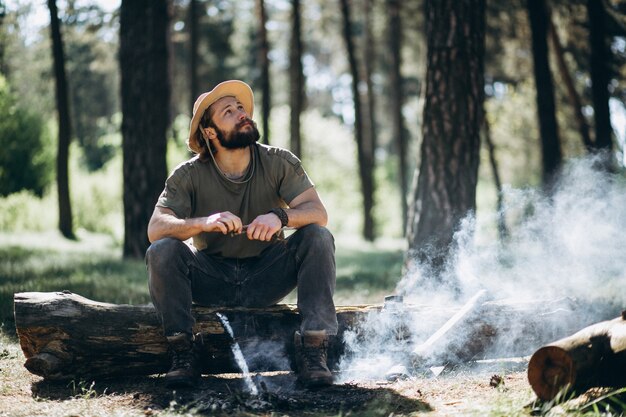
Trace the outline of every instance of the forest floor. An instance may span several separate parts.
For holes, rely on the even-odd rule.
[[[373,416],[423,415],[444,416],[496,416],[531,415],[534,396],[528,384],[524,370],[511,370],[496,374],[492,370],[458,369],[443,373],[437,377],[414,377],[392,381],[345,381],[326,388],[313,390],[299,387],[292,372],[265,372],[252,376],[259,391],[257,396],[250,395],[240,374],[205,375],[197,389],[174,391],[165,389],[161,376],[136,377],[96,382],[49,382],[29,373],[23,366],[24,358],[17,343],[3,336],[3,345],[0,351],[0,416],[192,416],[209,415],[278,416]]]

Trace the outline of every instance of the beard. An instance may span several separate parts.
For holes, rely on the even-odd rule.
[[[227,149],[240,149],[245,148],[257,142],[260,138],[260,134],[255,123],[250,119],[246,119],[237,124],[233,130],[227,133],[216,127],[215,128],[217,138],[221,146]],[[252,128],[244,131],[239,130],[245,125],[249,123]]]

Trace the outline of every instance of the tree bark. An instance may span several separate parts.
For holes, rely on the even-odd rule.
[[[553,82],[549,64],[547,39],[548,27],[548,14],[545,0],[527,0],[527,7],[532,35],[532,44],[535,82],[536,86],[536,98],[542,155],[542,172],[544,185],[549,190],[562,163],[562,155],[557,124]]]
[[[484,132],[485,142],[488,148],[489,160],[493,176],[497,194],[497,225],[499,237],[502,242],[508,235],[508,229],[506,225],[506,215],[505,215],[501,180],[500,178],[494,143],[491,137],[490,123],[486,116],[484,119]]]
[[[607,20],[603,0],[588,0],[587,5],[589,25],[590,48],[591,52],[590,61],[590,69],[592,85],[592,93],[594,110],[595,130],[595,135],[594,146],[596,150],[605,150],[610,152],[612,148],[612,137],[613,131],[611,125],[609,105],[609,93],[608,88],[610,77],[609,73],[610,53],[606,31]]]
[[[71,204],[68,167],[69,159],[69,150],[71,139],[71,124],[67,81],[65,69],[65,58],[56,0],[48,0],[48,7],[50,12],[51,22],[50,28],[53,48],[52,50],[56,85],[56,100],[59,124],[56,169],[59,216],[59,229],[63,236],[70,239],[75,239],[73,228],[73,220]]]
[[[589,126],[582,112],[582,102],[580,96],[577,91],[569,70],[565,61],[565,53],[557,31],[552,19],[550,12],[548,10],[548,35],[554,49],[554,53],[561,77],[565,84],[568,96],[573,109],[578,129],[584,145],[587,150],[591,151],[594,146],[590,136]]]
[[[6,13],[6,5],[0,0],[0,30],[2,34],[0,37],[0,74],[6,77],[8,74],[8,68],[6,60],[6,36],[2,27],[5,23]]]
[[[367,88],[365,96],[365,107],[367,112],[367,116],[364,120],[364,152],[371,165],[370,169],[373,177],[375,168],[375,154],[377,143],[376,102],[373,79],[374,69],[374,64],[376,61],[376,47],[372,27],[373,23],[371,13],[373,6],[373,0],[365,0],[363,5],[364,13],[364,35],[362,49],[363,47],[363,73],[365,84]],[[375,201],[375,183],[372,179],[372,201]]]
[[[193,106],[197,97],[198,97],[200,93],[198,85],[198,73],[197,69],[198,65],[198,7],[197,0],[190,0],[188,17],[189,21],[190,60],[190,71],[189,75],[190,85],[190,109],[193,114]]]
[[[533,354],[528,365],[528,376],[529,382],[537,396],[543,400],[551,400],[561,391],[574,391],[580,394],[584,390],[596,386],[624,386],[626,382],[626,310],[622,316],[609,321],[601,322],[585,328],[572,335],[542,347]]]
[[[301,4],[300,0],[292,0],[292,28],[290,50],[290,66],[289,70],[290,82],[290,106],[291,110],[290,129],[290,150],[302,160],[302,148],[301,125],[300,120],[304,105],[304,77],[302,61],[302,55],[303,51],[301,33]]]
[[[370,157],[364,140],[361,100],[358,86],[360,78],[358,72],[358,67],[354,43],[352,39],[352,29],[350,7],[349,0],[340,0],[343,23],[343,31],[344,39],[348,55],[349,67],[352,79],[352,90],[354,105],[354,112],[355,116],[354,125],[355,140],[357,145],[357,153],[359,173],[363,200],[363,237],[369,241],[373,241],[375,237],[374,226],[374,221],[372,212],[374,203],[373,198],[374,187],[373,170],[373,162]]]
[[[259,50],[259,63],[261,66],[261,79],[262,101],[262,118],[263,134],[262,141],[268,145],[270,142],[270,127],[269,125],[271,109],[271,95],[269,71],[269,47],[266,26],[267,18],[265,4],[264,0],[256,0],[256,8],[259,27],[258,34]]]
[[[123,253],[125,257],[143,258],[149,244],[147,236],[147,225],[167,175],[166,158],[166,136],[168,121],[170,90],[168,72],[167,32],[168,24],[167,0],[145,0],[137,1],[123,0],[120,9],[120,49],[121,89],[123,152],[123,169],[124,187],[123,192],[125,231]]]
[[[389,51],[391,59],[390,71],[391,110],[392,130],[393,140],[397,149],[399,165],[398,174],[400,187],[402,220],[402,230],[406,234],[408,219],[408,198],[409,192],[407,158],[407,139],[405,133],[404,119],[402,114],[402,110],[404,102],[403,89],[403,82],[401,72],[402,58],[401,54],[402,42],[402,37],[401,4],[399,0],[386,0],[388,16],[388,33]]]
[[[425,5],[427,48],[426,92],[422,132],[421,161],[414,199],[409,217],[409,263],[415,260],[430,270],[435,281],[439,281],[453,243],[453,236],[459,226],[461,220],[476,209],[475,199],[479,161],[480,133],[483,121],[485,28],[485,4],[484,0],[447,1],[427,0]]]

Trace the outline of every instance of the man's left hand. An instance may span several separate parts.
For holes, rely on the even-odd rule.
[[[274,235],[280,231],[282,225],[278,216],[272,213],[267,213],[257,217],[249,224],[246,232],[248,239],[254,240],[271,241]]]

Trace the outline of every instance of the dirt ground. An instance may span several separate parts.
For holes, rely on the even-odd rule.
[[[424,376],[388,381],[343,381],[331,387],[315,390],[304,389],[297,385],[294,374],[290,372],[259,373],[252,376],[260,394],[256,396],[249,395],[240,374],[231,374],[204,376],[199,388],[175,392],[165,389],[160,376],[136,377],[107,381],[49,382],[29,373],[23,366],[24,359],[18,345],[5,339],[0,347],[0,416],[167,416],[176,415],[315,416],[370,416],[427,415],[440,416],[531,415],[527,406],[535,398],[527,382],[523,364],[517,364],[517,369],[505,369],[500,365],[488,367],[464,367],[445,371],[439,376]]]

